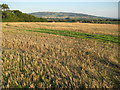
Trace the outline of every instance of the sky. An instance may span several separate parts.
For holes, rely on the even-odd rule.
[[[120,0],[0,0],[2,2],[119,2]]]
[[[118,16],[118,1],[120,0],[1,0],[0,2],[1,4],[4,3],[8,4],[11,10],[19,10],[25,13],[40,12],[67,12],[80,13],[92,15],[106,17],[117,18]]]

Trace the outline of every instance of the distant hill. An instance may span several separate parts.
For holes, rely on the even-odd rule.
[[[118,23],[118,20],[113,18],[103,17],[102,17],[91,15],[79,13],[75,13],[63,12],[36,12],[32,13],[27,13],[29,14],[37,17],[46,18],[48,22],[73,22],[88,23],[94,23],[109,24],[116,24],[120,23],[119,21]]]
[[[60,12],[36,12],[32,13],[28,13],[31,15],[38,16],[36,17],[50,18],[69,18],[67,17],[72,18],[102,18],[104,17],[99,17],[91,15],[86,14],[74,13]]]

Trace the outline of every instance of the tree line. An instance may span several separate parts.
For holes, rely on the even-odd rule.
[[[16,10],[10,10],[9,6],[7,4],[4,4],[0,5],[0,6],[2,10],[2,21],[5,22],[47,22],[47,19],[35,17],[35,16],[24,13],[20,12],[22,11]]]
[[[120,20],[116,19],[100,19],[86,18],[87,19],[83,18],[85,19],[81,18],[76,19],[70,18],[62,18],[64,19],[58,18],[47,18],[48,22],[54,22],[52,21],[57,22],[72,22],[85,23],[92,23],[105,24],[116,24],[120,23]]]

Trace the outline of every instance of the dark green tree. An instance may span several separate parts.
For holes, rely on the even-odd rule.
[[[9,6],[7,4],[3,4],[1,5],[0,6],[3,11],[9,10]]]

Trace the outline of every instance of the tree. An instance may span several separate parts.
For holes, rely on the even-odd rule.
[[[3,4],[1,5],[0,6],[3,11],[5,11],[9,9],[9,6],[6,4]]]

